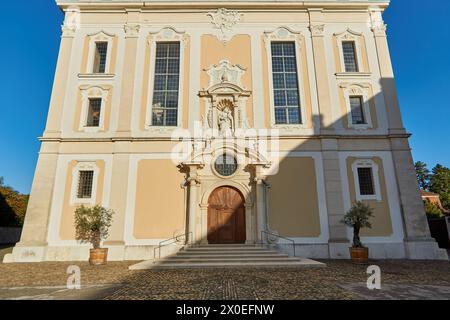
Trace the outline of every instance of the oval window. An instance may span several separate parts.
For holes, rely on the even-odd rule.
[[[223,176],[228,177],[234,174],[237,170],[238,165],[235,157],[228,154],[224,154],[220,156],[216,159],[215,165],[215,169],[219,174]]]

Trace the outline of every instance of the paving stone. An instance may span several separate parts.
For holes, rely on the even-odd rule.
[[[356,265],[348,261],[332,261],[326,260],[327,267],[307,269],[287,268],[194,269],[188,270],[149,270],[131,271],[127,269],[137,262],[124,262],[110,263],[106,266],[94,267],[86,263],[0,264],[0,298],[27,297],[27,291],[19,290],[28,288],[30,294],[28,298],[65,299],[150,300],[184,300],[188,299],[213,300],[308,300],[337,299],[341,300],[362,299],[399,299],[412,298],[431,299],[437,296],[432,294],[433,290],[445,299],[449,299],[446,292],[450,286],[450,262],[416,261],[372,261],[371,264],[380,266],[382,274],[382,286],[386,291],[369,291],[364,285],[368,279],[367,269],[368,265]],[[88,291],[75,293],[63,291],[68,279],[67,268],[71,265],[78,265],[81,270],[82,287]],[[50,287],[38,297],[41,292],[37,289],[30,289],[43,286]]]

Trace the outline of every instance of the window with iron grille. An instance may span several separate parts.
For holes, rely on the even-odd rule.
[[[101,111],[102,99],[100,98],[91,98],[93,99],[89,99],[89,105],[87,121],[86,126],[89,127],[99,127],[100,125],[100,119]]]
[[[361,96],[352,96],[349,98],[350,102],[352,121],[353,124],[366,124],[366,121],[364,116],[363,105],[363,97]]]
[[[274,95],[275,117],[275,124],[302,124],[302,119],[300,105],[300,98],[298,74],[295,42],[274,42],[271,44],[272,50],[272,65],[273,79]]]
[[[360,191],[360,195],[365,196],[370,196],[375,195],[374,181],[373,172],[372,168],[368,167],[360,167],[362,168],[358,168],[358,176]]]
[[[344,41],[342,44],[345,69],[346,72],[359,72],[358,67],[355,42],[353,41]]]
[[[228,177],[234,174],[237,170],[238,165],[235,157],[229,154],[223,154],[222,156],[218,157],[218,158],[215,163],[215,168],[218,173],[223,176]]]
[[[157,43],[156,54],[154,88],[152,114],[152,126],[177,126],[178,122],[179,79],[180,67],[180,42],[174,42],[172,43]]]
[[[96,42],[95,51],[94,65],[94,69],[93,72],[96,73],[105,73],[106,71],[107,49],[108,51],[108,42]]]
[[[94,175],[94,171],[80,171],[79,174],[78,189],[78,193],[77,195],[78,199],[88,199],[92,198],[93,182]]]

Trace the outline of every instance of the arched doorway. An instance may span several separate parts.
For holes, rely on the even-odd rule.
[[[242,244],[246,242],[245,200],[243,196],[236,188],[225,186],[217,188],[210,196],[208,203],[208,240],[209,244]]]

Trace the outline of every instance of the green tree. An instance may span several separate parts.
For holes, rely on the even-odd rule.
[[[444,208],[450,209],[450,169],[439,164],[432,169],[432,175],[430,181],[430,188],[429,186],[430,191],[439,194],[441,202]]]
[[[444,215],[440,208],[435,204],[428,200],[425,200],[424,203],[426,213],[428,218],[442,218]]]
[[[82,206],[77,208],[75,212],[75,217],[76,239],[81,241],[84,243],[91,243],[94,249],[99,249],[101,241],[107,238],[109,234],[109,229],[111,226],[114,212],[98,205],[94,207],[88,207]]]
[[[19,227],[23,225],[27,208],[29,196],[21,194],[10,187],[4,185],[4,181],[3,177],[0,177],[0,226],[7,227]]]
[[[372,228],[372,224],[371,224],[370,220],[374,215],[374,210],[369,206],[358,200],[346,214],[341,222],[350,227],[353,228],[353,248],[362,248],[365,246],[361,243],[360,236],[360,230],[364,228]]]
[[[420,161],[415,163],[415,167],[417,178],[419,185],[422,190],[428,190],[431,176],[428,168],[426,163]]]

